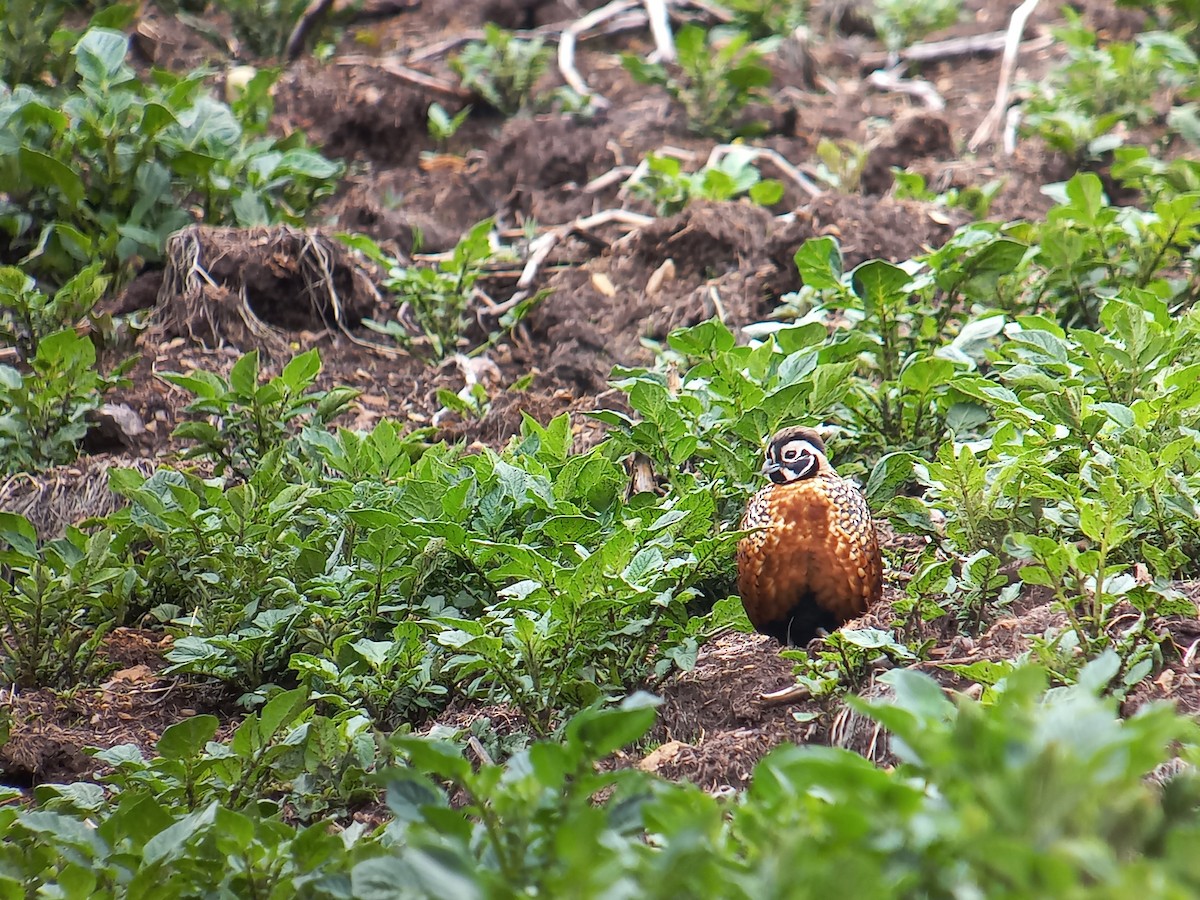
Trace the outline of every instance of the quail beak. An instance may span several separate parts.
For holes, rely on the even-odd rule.
[[[764,475],[769,476],[781,471],[782,467],[779,463],[774,462],[770,460],[766,460],[763,465],[761,472]]]

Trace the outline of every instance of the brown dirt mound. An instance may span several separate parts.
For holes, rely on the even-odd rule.
[[[321,233],[284,226],[245,229],[205,227],[197,224],[174,234],[167,243],[167,263],[153,318],[153,336],[159,340],[183,336],[204,346],[232,345],[245,349],[257,346],[280,353],[287,351],[288,335],[305,330],[316,332],[327,328],[345,333],[371,315],[380,299],[372,279],[345,246]]]
[[[62,535],[68,525],[75,524],[89,517],[107,515],[124,504],[124,500],[110,491],[108,485],[109,468],[133,468],[148,477],[156,467],[156,460],[136,457],[95,456],[79,460],[76,464],[58,467],[43,473],[14,475],[0,484],[0,510],[19,514],[28,519],[43,540],[53,539]]]

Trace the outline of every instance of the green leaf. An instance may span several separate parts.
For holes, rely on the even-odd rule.
[[[772,206],[782,201],[785,193],[785,188],[781,181],[774,179],[765,179],[752,185],[748,192],[751,200],[755,203],[762,206]]]
[[[238,394],[244,397],[249,397],[254,394],[258,384],[259,365],[258,350],[251,350],[238,359],[230,371],[229,380],[230,387]]]
[[[645,734],[654,723],[656,707],[662,703],[660,699],[640,690],[624,699],[619,707],[605,709],[594,707],[581,711],[567,723],[564,734],[568,743],[576,743],[584,747],[592,758],[598,759],[625,747]]]
[[[85,187],[81,176],[62,162],[40,151],[21,146],[18,156],[21,169],[28,178],[41,187],[56,187],[71,204],[83,204],[85,199]]]
[[[831,236],[807,239],[795,254],[794,261],[804,284],[816,290],[831,290],[840,287],[843,270],[843,258],[837,241]]]
[[[851,285],[854,292],[863,302],[865,314],[869,317],[877,315],[879,310],[888,309],[905,300],[907,296],[905,290],[911,281],[911,276],[903,269],[896,265],[886,261],[877,259],[865,262],[856,267],[851,274]]]
[[[87,82],[97,85],[105,84],[117,76],[122,70],[128,50],[128,38],[121,32],[103,28],[92,28],[85,33],[72,51],[76,58],[76,68],[81,77]]]
[[[163,732],[155,748],[162,758],[185,760],[196,758],[215,734],[219,725],[218,719],[211,715],[197,715],[168,726]]]
[[[321,369],[321,361],[319,352],[316,347],[293,358],[284,368],[281,375],[282,381],[293,393],[299,393],[312,385]]]

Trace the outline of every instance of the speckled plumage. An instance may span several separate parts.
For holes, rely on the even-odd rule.
[[[737,553],[739,593],[753,627],[787,645],[803,646],[821,630],[831,631],[867,610],[869,605],[879,600],[882,590],[882,564],[875,530],[866,501],[854,485],[838,476],[825,457],[822,440],[811,429],[791,428],[779,432],[768,445],[766,470],[774,481],[751,497],[740,527],[758,529],[739,542]]]

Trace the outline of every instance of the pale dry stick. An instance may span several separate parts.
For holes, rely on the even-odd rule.
[[[517,282],[517,289],[510,299],[490,310],[492,314],[502,315],[530,296],[532,286],[541,267],[555,246],[573,232],[589,232],[605,225],[616,223],[629,225],[635,228],[645,227],[655,221],[653,217],[621,209],[609,209],[576,219],[568,224],[551,229],[532,241],[529,247],[529,255],[521,275]]]
[[[710,302],[712,303],[717,318],[722,324],[726,324],[728,320],[727,314],[719,292],[715,285],[709,285],[708,290]]]
[[[775,691],[760,694],[760,702],[764,705],[770,706],[785,705],[800,702],[811,698],[811,690],[807,687],[798,683]]]
[[[462,88],[423,72],[409,68],[390,58],[376,58],[360,55],[340,57],[334,60],[335,64],[343,66],[369,66],[378,68],[397,78],[434,92],[462,100],[469,100],[473,95]]]
[[[613,185],[624,181],[635,171],[635,167],[624,165],[618,165],[590,181],[582,188],[582,192],[588,194],[598,193]]]
[[[413,64],[436,58],[472,41],[483,41],[487,34],[481,29],[472,29],[410,53],[406,58],[406,63]],[[645,26],[647,22],[647,15],[638,9],[623,16],[614,17],[604,28],[586,36],[580,36],[580,40],[593,37],[603,37]],[[570,20],[549,24],[528,30],[517,30],[512,32],[512,36],[519,39],[541,38],[551,42],[557,42],[566,28],[570,26]]]
[[[649,62],[667,63],[676,61],[676,50],[668,16],[667,3],[663,0],[642,0],[649,20],[651,32],[655,42],[656,50],[649,58]]]
[[[482,764],[489,766],[494,766],[493,760],[478,738],[472,735],[468,739],[468,745],[478,758]]]
[[[706,0],[682,0],[671,4],[676,6],[681,5],[689,6],[699,10],[718,22],[724,24],[728,24],[734,20],[734,14],[728,9],[715,3],[711,3]]]
[[[1008,31],[999,31],[933,42],[913,44],[899,52],[899,61],[907,63],[922,63],[937,62],[962,56],[1000,52],[1004,47]],[[885,52],[863,54],[859,64],[864,68],[885,68],[889,54]]]
[[[979,126],[968,143],[968,149],[975,151],[985,142],[990,139],[1003,120],[1008,108],[1011,85],[1021,44],[1021,38],[1028,20],[1041,0],[1024,0],[1012,15],[1006,37],[1000,70],[999,82],[994,103],[991,109]]]
[[[927,108],[934,111],[941,111],[945,109],[945,102],[932,83],[922,79],[906,79],[899,77],[897,70],[893,69],[878,69],[870,74],[866,80],[869,85],[882,91],[901,93],[916,97]]]
[[[413,64],[437,58],[461,46],[474,41],[481,41],[485,39],[486,35],[482,29],[473,29],[461,33],[455,36],[428,46],[409,54],[406,58],[406,62]],[[524,32],[514,32],[515,36],[520,37],[524,36]]]
[[[706,165],[713,168],[723,156],[730,152],[743,152],[748,154],[751,160],[765,159],[773,164],[803,191],[814,198],[824,192],[813,180],[806,176],[803,172],[774,149],[740,145],[722,144],[714,147],[710,154]]]
[[[1005,155],[1012,156],[1015,152],[1018,131],[1022,117],[1022,110],[1020,106],[1014,105],[1007,112],[1002,144]]]
[[[635,8],[639,5],[639,0],[614,0],[606,5],[578,19],[563,31],[559,41],[557,58],[560,71],[568,86],[582,97],[589,98],[595,108],[607,108],[610,104],[606,99],[592,91],[575,66],[575,46],[579,35],[604,22]]]

